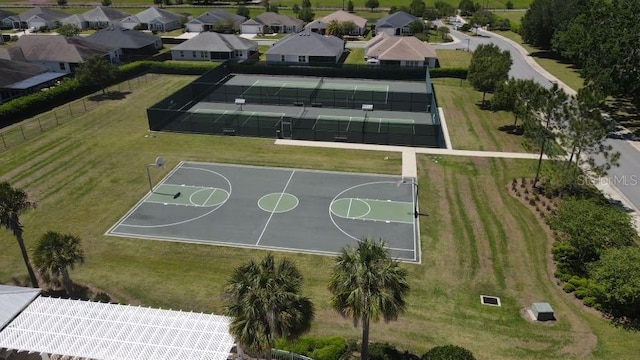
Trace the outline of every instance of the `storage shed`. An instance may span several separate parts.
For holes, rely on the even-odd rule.
[[[531,309],[531,310],[537,321],[544,321],[555,320],[554,311],[549,303],[539,302],[541,303],[533,303]]]

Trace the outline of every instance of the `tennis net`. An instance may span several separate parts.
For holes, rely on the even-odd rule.
[[[324,82],[324,77],[321,77],[318,83],[310,95],[309,99],[310,101],[310,102],[314,100],[317,95],[318,92],[322,86]]]

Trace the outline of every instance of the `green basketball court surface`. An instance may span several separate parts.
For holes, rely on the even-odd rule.
[[[417,190],[414,180],[386,175],[331,172],[282,168],[258,167],[188,162],[181,162],[110,229],[108,235],[138,238],[210,244],[331,255],[338,254],[343,247],[354,244],[364,237],[381,238],[386,241],[392,256],[405,261],[420,262],[418,211],[416,204]]]

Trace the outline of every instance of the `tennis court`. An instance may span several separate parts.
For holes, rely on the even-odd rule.
[[[363,237],[384,238],[393,256],[404,261],[420,262],[417,190],[414,180],[385,175],[332,172],[284,168],[261,167],[189,162],[181,162],[110,229],[106,235],[173,241],[330,255],[338,254],[343,247],[354,244]]]
[[[335,96],[348,98],[352,101],[365,100],[370,100],[375,103],[382,104],[387,104],[389,97],[389,85],[363,84],[353,84],[326,80],[322,78],[300,80],[284,79],[255,80],[241,95],[244,97],[256,96],[260,97],[264,96],[273,97],[286,97],[298,99],[300,97],[308,97],[310,101],[320,101],[337,97]]]

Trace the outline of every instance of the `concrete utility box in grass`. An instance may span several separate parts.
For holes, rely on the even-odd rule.
[[[555,320],[554,311],[549,303],[533,303],[531,309],[537,321],[544,321]]]

